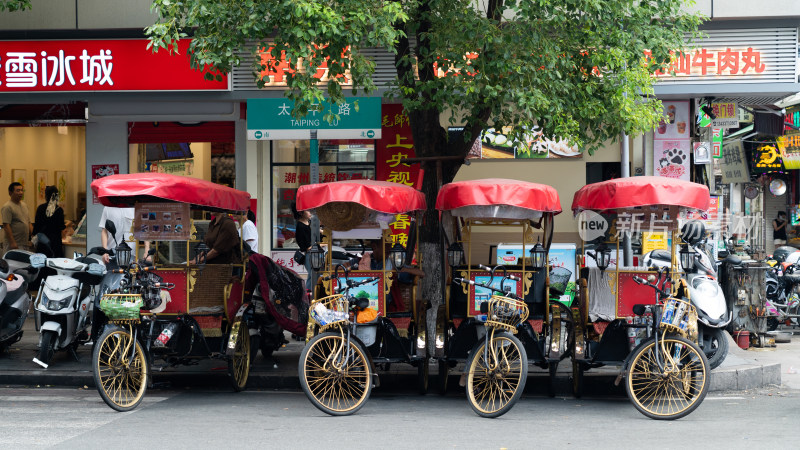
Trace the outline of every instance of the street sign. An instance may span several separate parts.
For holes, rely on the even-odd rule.
[[[325,101],[313,108],[304,118],[296,119],[291,114],[295,104],[287,98],[271,99],[247,99],[247,126],[248,140],[311,139],[311,130],[317,130],[317,139],[381,139],[381,99],[377,97],[363,97],[361,98],[348,98],[345,103],[338,105]],[[338,114],[339,119],[330,123],[322,118],[329,113]],[[356,101],[359,105],[356,112]]]

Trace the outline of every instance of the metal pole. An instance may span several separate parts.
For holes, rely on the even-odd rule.
[[[317,137],[317,130],[310,130],[310,153],[309,184],[315,184],[319,183],[319,143]],[[320,225],[319,218],[315,215],[313,215],[310,220],[311,234],[312,246],[320,241]],[[308,277],[311,279],[312,292],[313,294],[313,287],[316,286],[318,274],[313,269],[309,269]]]
[[[627,135],[624,130],[621,133],[621,177],[624,178],[630,177],[630,161],[629,140]],[[629,267],[633,265],[633,259],[630,235],[630,231],[624,231],[623,236],[624,262],[625,267]]]

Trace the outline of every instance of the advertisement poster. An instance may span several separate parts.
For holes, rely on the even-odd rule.
[[[104,177],[112,175],[119,174],[119,164],[104,164],[100,165],[91,165],[91,175],[93,181]],[[93,204],[99,204],[99,200],[93,191],[92,195],[93,197]]]
[[[746,157],[741,140],[737,140],[732,142],[726,143],[725,152],[720,161],[720,166],[722,174],[722,183],[745,183],[750,181]]]
[[[651,251],[658,249],[662,249],[669,250],[669,238],[667,232],[642,232],[642,245],[641,252],[643,255]]]
[[[689,157],[691,146],[691,141],[687,140],[656,140],[654,143],[654,174],[660,176],[690,181],[690,172]]]
[[[299,274],[307,274],[305,266],[297,263],[293,258],[295,251],[294,249],[286,251],[272,251],[270,256],[273,261],[277,264],[290,269]]]
[[[665,119],[660,122],[654,134],[654,139],[659,140],[669,139],[667,140],[689,139],[691,126],[689,103],[688,101],[663,101],[664,113]]]
[[[564,294],[556,299],[570,307],[576,292],[576,256],[577,248],[575,244],[563,243],[552,243],[549,253],[550,277],[550,287],[553,288],[557,284],[566,283]],[[567,272],[569,272],[569,277],[567,278]]]
[[[582,158],[582,152],[576,145],[572,145],[566,140],[548,136],[537,126],[525,131],[521,137],[513,137],[513,127],[508,126],[501,129],[490,128],[484,131],[480,139],[481,150],[480,159],[548,159],[571,158]]]
[[[489,300],[495,294],[492,290],[479,286],[472,285],[469,287],[472,301],[468,306],[468,315],[475,316],[481,314],[480,309],[481,304]],[[477,272],[470,272],[470,279],[476,283],[485,283],[496,289],[501,289],[501,285],[502,277],[495,276],[493,281],[491,276],[485,275],[478,275]],[[502,288],[510,287],[512,292],[519,296],[522,296],[522,286],[520,282],[512,280],[504,280]]]
[[[137,203],[135,206],[134,235],[137,240],[156,241],[165,241],[188,240],[190,235],[191,224],[190,205],[177,203]]]

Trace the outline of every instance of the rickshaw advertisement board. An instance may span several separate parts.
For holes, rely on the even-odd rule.
[[[175,284],[175,289],[168,290],[162,289],[160,293],[162,301],[161,305],[154,309],[149,311],[150,313],[163,314],[180,314],[188,311],[187,296],[187,273],[185,269],[158,269],[154,273],[163,278],[164,282]]]
[[[360,272],[351,272],[348,278],[354,282],[362,282],[369,278],[378,277],[378,281],[359,286],[355,292],[349,292],[354,297],[368,297],[370,302],[369,307],[376,310],[380,316],[385,316],[384,301],[384,273],[380,271],[368,272]],[[335,289],[340,285],[344,285],[346,280],[343,276],[334,281],[333,289]]]
[[[191,224],[190,205],[185,203],[135,203],[134,235],[137,240],[156,241],[173,241],[188,240],[190,236]]]
[[[480,307],[482,303],[489,300],[493,294],[491,290],[478,286],[470,285],[469,290],[471,300],[468,305],[468,316],[476,316],[481,314]],[[496,273],[494,280],[490,283],[492,277],[488,275],[484,275],[485,272],[470,272],[470,279],[476,283],[485,283],[495,288],[500,289],[500,285],[502,280],[502,273]],[[502,286],[507,287],[511,287],[511,291],[521,297],[523,296],[522,289],[522,284],[518,281],[506,279]],[[521,277],[521,271],[508,271],[507,274],[513,274],[518,277]]]
[[[566,288],[563,295],[554,298],[567,306],[571,306],[576,290],[576,256],[577,248],[575,244],[569,243],[551,244],[548,258],[551,272],[552,271],[550,282],[552,288],[554,282],[557,275],[565,270],[570,271],[570,276],[566,283]]]

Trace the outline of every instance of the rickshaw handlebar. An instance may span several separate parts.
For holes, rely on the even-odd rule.
[[[649,282],[645,279],[641,277],[635,276],[634,275],[633,279],[637,284],[644,285],[648,286],[654,289],[658,292],[660,296],[665,297],[669,297],[670,294],[660,288],[655,284]]]
[[[498,265],[493,268],[478,263],[478,268],[479,268],[494,275],[494,272],[499,268],[503,269],[504,278],[516,281],[522,280],[518,277],[517,277],[512,274],[507,274],[504,265]]]
[[[341,293],[346,291],[352,288],[367,284],[372,283],[379,280],[379,277],[372,277],[366,279],[362,281],[354,281],[347,279],[344,286],[340,287],[341,288],[336,289],[336,293]]]
[[[501,294],[504,296],[520,300],[520,297],[513,293],[504,291],[501,289],[496,288],[485,283],[481,283],[461,278],[454,278],[452,282],[459,284],[468,284],[474,286],[479,286]]]

